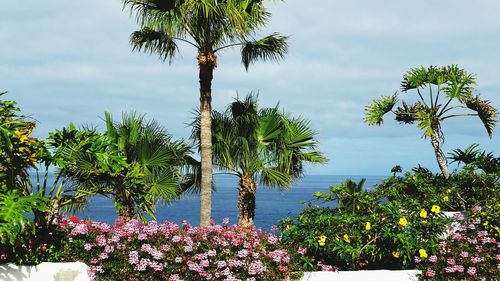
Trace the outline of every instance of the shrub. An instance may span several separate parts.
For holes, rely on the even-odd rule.
[[[463,215],[458,214],[455,218],[460,221],[459,225],[455,227],[450,227],[450,231],[452,231],[448,237],[440,242],[440,250],[426,259],[416,258],[418,268],[423,272],[419,277],[420,280],[463,280],[467,281],[478,280],[500,280],[500,244],[487,230],[482,230],[484,223],[480,218],[483,208],[474,207],[465,220]]]
[[[410,172],[405,173],[403,177],[390,177],[384,180],[377,188],[381,195],[391,201],[397,200],[406,205],[411,205],[416,206],[424,202],[432,205],[436,204],[441,206],[448,211],[460,211],[471,208],[477,205],[486,205],[491,200],[491,196],[500,193],[500,184],[498,181],[498,175],[479,172],[473,169],[465,168],[457,172],[450,175],[449,179],[445,180],[441,175],[434,174],[427,169],[420,167],[416,167]]]
[[[160,224],[153,221],[146,224],[135,220],[127,222],[119,220],[113,225],[98,222],[73,220],[67,223],[70,238],[66,248],[66,259],[83,261],[90,266],[90,275],[98,280],[122,280],[125,275],[130,280],[273,280],[288,280],[288,270],[289,257],[286,249],[279,248],[277,236],[250,227],[228,226],[227,221],[222,225],[211,224],[207,227],[194,227],[186,223],[179,227],[176,223],[165,222]]]
[[[329,194],[315,193],[317,199],[323,204],[335,200],[339,205],[330,207],[309,205],[295,218],[283,219],[279,227],[282,235],[282,243],[289,248],[292,259],[292,270],[331,270],[335,267],[346,270],[371,269],[402,269],[414,267],[414,256],[429,253],[438,249],[439,236],[446,230],[446,226],[450,220],[443,215],[439,205],[431,205],[427,202],[423,202],[419,205],[404,205],[397,201],[385,201],[378,192],[370,191],[359,192],[359,184],[356,190],[351,181],[347,181],[342,185],[331,187]]]

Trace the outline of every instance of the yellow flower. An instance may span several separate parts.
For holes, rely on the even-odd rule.
[[[393,251],[392,254],[393,257],[398,258],[400,257],[400,253],[396,251]]]
[[[405,227],[408,223],[407,219],[405,218],[407,217],[401,217],[399,220],[399,225],[403,227]]]
[[[426,218],[427,216],[427,211],[425,209],[421,209],[420,213],[420,217],[422,218]]]
[[[322,235],[318,237],[318,242],[320,246],[324,246],[326,241],[326,236]]]
[[[427,220],[423,220],[422,223],[423,224],[427,224],[428,221]]]
[[[413,176],[412,179],[415,180],[417,179],[416,176]]]
[[[433,205],[431,209],[431,211],[437,214],[440,213],[440,207],[437,205]]]
[[[369,231],[371,228],[371,223],[369,222],[367,222],[365,226],[366,231]]]
[[[345,242],[350,243],[350,240],[348,234],[344,234],[343,239]]]
[[[486,220],[483,224],[484,226],[488,226],[489,222],[487,221]]]
[[[443,198],[445,202],[448,202],[449,201],[449,197],[448,196],[444,196]]]
[[[427,258],[428,256],[428,255],[425,249],[419,249],[419,253],[421,258]]]
[[[447,193],[451,193],[452,190],[451,189],[447,189],[446,193],[447,191]]]

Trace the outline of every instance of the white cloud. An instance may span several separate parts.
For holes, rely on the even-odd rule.
[[[249,91],[260,91],[260,106],[273,106],[278,102],[288,112],[308,118],[320,133],[320,142],[332,161],[329,165],[311,169],[311,173],[371,174],[384,173],[399,162],[408,168],[419,163],[431,166],[435,165],[431,147],[414,126],[401,126],[390,120],[380,127],[368,127],[362,120],[365,104],[383,94],[388,95],[397,90],[402,76],[408,68],[421,65],[439,65],[455,63],[478,75],[478,90],[498,108],[500,104],[500,83],[498,79],[500,32],[499,2],[495,0],[458,1],[374,1],[370,0],[336,1],[313,0],[309,1],[276,1],[272,3],[273,18],[263,34],[276,31],[291,36],[290,53],[282,63],[258,63],[246,72],[240,62],[237,49],[221,53],[213,84],[214,108],[221,109],[234,98],[237,91],[241,97]],[[67,125],[71,121],[80,124],[101,124],[99,118],[106,109],[119,116],[121,110],[136,110],[160,121],[177,137],[188,137],[189,129],[184,125],[192,119],[192,110],[198,106],[198,72],[193,48],[183,46],[179,57],[170,65],[160,62],[157,56],[132,52],[127,38],[137,25],[118,0],[65,1],[61,0],[37,1],[32,0],[21,2],[12,1],[1,4],[5,12],[0,19],[0,90],[10,90],[9,97],[18,101],[24,111],[40,121],[39,133],[42,137],[47,131]],[[449,150],[476,142],[499,154],[499,138],[488,139],[478,119],[451,119],[443,127],[447,137],[445,148]]]

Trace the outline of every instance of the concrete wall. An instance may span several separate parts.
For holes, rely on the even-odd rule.
[[[42,263],[36,266],[18,266],[11,264],[0,264],[0,281],[90,281],[87,272],[87,265],[80,262],[72,263]],[[362,280],[379,281],[416,281],[418,270],[397,270],[393,271],[387,270],[372,270],[368,271],[351,271],[329,272],[307,272],[299,281],[358,281]]]
[[[0,281],[74,281],[90,281],[90,280],[87,274],[87,265],[81,262],[73,262],[71,263],[42,263],[36,266],[18,266],[11,264],[0,264]]]

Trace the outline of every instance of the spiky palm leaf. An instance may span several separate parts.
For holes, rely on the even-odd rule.
[[[365,114],[364,121],[371,125],[379,125],[383,124],[383,116],[392,110],[397,101],[397,94],[390,96],[382,96],[379,100],[374,100],[369,104],[365,108]]]

